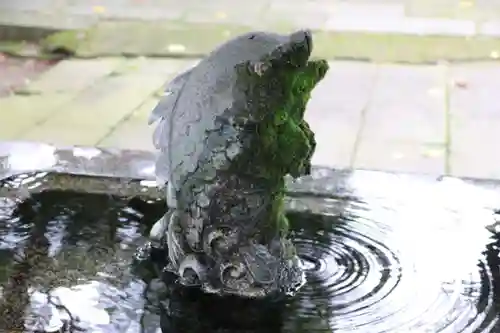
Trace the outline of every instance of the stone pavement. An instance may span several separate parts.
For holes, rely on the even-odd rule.
[[[482,61],[500,58],[500,0],[271,0],[254,0],[250,2],[229,0],[20,0],[13,1],[0,0],[0,52],[23,56],[36,54],[45,56],[58,51],[81,58],[93,58],[105,56],[200,57],[231,37],[249,30],[266,30],[280,32],[308,28],[314,31],[315,46],[313,56],[338,60],[360,60],[382,62],[417,63],[434,63],[441,60],[456,61]],[[37,42],[38,48],[21,41]],[[61,31],[65,34],[52,34]]]
[[[466,36],[477,35],[500,36],[500,0],[312,0],[254,0],[249,2],[228,0],[89,0],[17,0],[15,1],[0,1],[0,22],[23,21],[27,24],[58,25],[65,27],[80,27],[92,24],[101,19],[123,20],[178,21],[196,23],[226,23],[261,26],[267,23],[304,27],[319,30],[378,32],[390,32],[414,34],[433,34]]]
[[[341,168],[347,167],[488,178],[500,178],[500,154],[496,153],[500,129],[499,104],[493,100],[500,86],[500,65],[492,63],[452,65],[447,64],[411,66],[339,61],[334,61],[328,74],[313,93],[306,115],[317,137],[318,147],[313,160],[315,164]],[[83,145],[140,149],[152,149],[151,138],[153,128],[147,126],[148,115],[155,104],[166,80],[185,68],[194,64],[194,60],[105,58],[90,60],[73,59],[63,61],[40,76],[17,93],[0,99],[0,140],[31,140],[63,145]]]

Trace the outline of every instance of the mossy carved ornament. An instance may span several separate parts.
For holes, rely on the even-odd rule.
[[[253,298],[294,293],[304,282],[304,275],[293,245],[287,237],[288,224],[284,213],[285,176],[299,177],[310,173],[312,155],[316,145],[313,133],[303,118],[307,102],[314,87],[326,74],[329,66],[325,60],[311,61],[312,37],[309,31],[299,31],[289,35],[261,32],[248,33],[235,38],[217,48],[194,67],[176,77],[167,87],[165,95],[152,112],[150,123],[158,122],[154,135],[154,143],[159,152],[156,169],[158,183],[165,186],[168,211],[151,229],[150,236],[153,248],[164,252],[167,264],[166,270],[178,275],[180,283],[191,286],[199,286],[204,292]]]

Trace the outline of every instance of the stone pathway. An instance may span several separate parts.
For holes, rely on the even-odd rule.
[[[410,34],[430,34],[466,36],[475,35],[500,36],[500,1],[496,0],[380,0],[374,1],[360,0],[254,0],[249,2],[224,0],[183,0],[57,0],[18,0],[16,1],[0,1],[0,23],[16,20],[23,21],[27,24],[58,25],[65,27],[79,27],[92,24],[101,19],[126,20],[174,20],[180,22],[239,24],[254,26],[264,25],[269,22],[321,30],[405,33]]]
[[[494,99],[500,86],[500,65],[489,63],[456,65],[412,66],[335,61],[331,63],[329,74],[313,93],[306,116],[317,136],[318,146],[314,159],[315,164],[341,168],[349,167],[487,178],[500,178],[500,154],[495,154],[500,131],[500,111]],[[147,126],[147,119],[166,80],[185,68],[194,64],[194,60],[105,58],[92,60],[67,60],[61,62],[29,84],[16,95],[0,98],[0,140],[31,140],[63,145],[83,145],[152,150],[151,137],[153,128]]]

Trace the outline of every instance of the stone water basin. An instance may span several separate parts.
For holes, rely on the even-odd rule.
[[[175,286],[171,279],[159,280],[155,267],[136,259],[136,250],[145,243],[148,229],[164,211],[164,202],[152,179],[153,156],[149,153],[78,148],[60,149],[28,144],[4,145],[0,147],[3,164],[0,203],[0,329],[12,331],[61,331],[73,328],[85,332],[173,332],[178,333],[235,332],[364,332],[368,333],[397,332],[498,332],[500,328],[500,258],[500,218],[495,212],[500,206],[500,190],[494,182],[395,174],[371,171],[344,171],[316,168],[311,176],[290,183],[287,204],[293,237],[307,272],[308,282],[296,296],[277,303],[218,298]],[[26,164],[30,156],[38,156],[37,163]]]

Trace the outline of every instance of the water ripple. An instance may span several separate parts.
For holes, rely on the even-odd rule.
[[[172,293],[167,296],[165,285],[159,281],[152,283],[150,272],[138,273],[140,267],[134,267],[133,258],[149,227],[164,211],[163,202],[56,191],[33,195],[29,198],[0,198],[0,275],[0,306],[9,305],[15,322],[19,323],[19,315],[28,304],[24,294],[30,294],[33,317],[38,317],[55,307],[48,305],[46,289],[51,287],[54,295],[79,322],[77,326],[86,332],[156,332],[166,312],[156,305],[166,301],[171,312],[178,313],[167,333],[219,333],[237,331],[228,327],[220,328],[212,322],[218,312],[231,319],[231,323],[247,322],[248,317],[269,312],[278,325],[270,330],[249,329],[245,332],[300,333],[306,332],[367,333],[486,333],[499,331],[500,295],[499,216],[493,212],[500,202],[500,192],[452,179],[440,181],[384,174],[358,172],[342,183],[342,199],[295,197],[288,202],[290,224],[293,237],[307,273],[308,282],[295,297],[288,299],[283,309],[272,312],[253,305],[253,313],[232,303],[215,305],[214,300],[202,301],[200,297],[175,299]],[[15,307],[9,302],[2,303],[3,299],[26,302]],[[194,330],[183,325],[201,322]],[[181,317],[185,319],[178,329],[174,325]],[[61,313],[60,322],[71,321]],[[25,187],[28,178],[19,178]],[[41,180],[34,179],[28,185]]]
[[[496,325],[497,317],[493,284],[493,277],[485,256],[485,246],[490,240],[490,235],[480,223],[484,223],[484,201],[476,205],[472,200],[465,205],[442,195],[445,190],[451,196],[450,188],[435,187],[436,192],[408,201],[407,188],[416,189],[421,183],[406,183],[400,179],[396,186],[384,190],[384,197],[377,197],[366,188],[358,185],[357,189],[366,201],[351,202],[338,210],[339,204],[331,204],[329,222],[323,217],[314,218],[300,213],[291,216],[292,228],[298,228],[294,238],[307,271],[308,283],[291,305],[285,331],[297,332],[305,328],[309,331],[362,332],[411,332],[428,333],[488,332]],[[453,189],[457,190],[457,184],[453,183]]]

